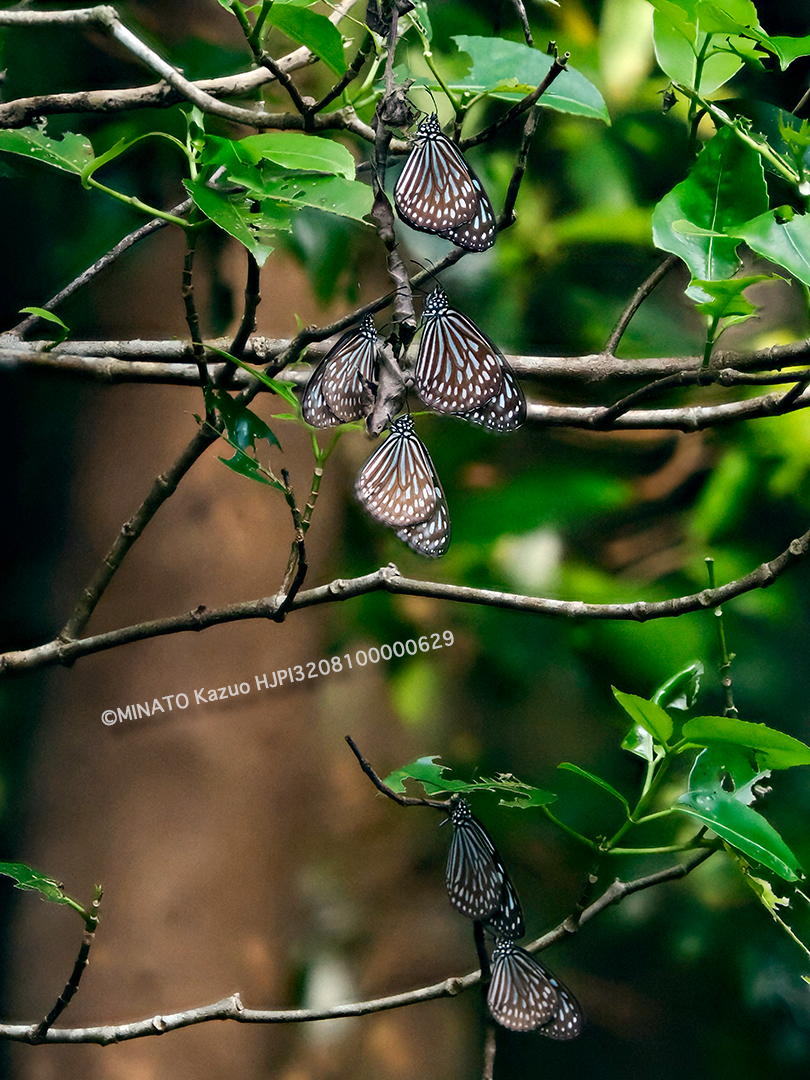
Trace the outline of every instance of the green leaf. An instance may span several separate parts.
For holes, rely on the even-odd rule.
[[[810,285],[810,216],[794,214],[791,207],[784,207],[771,210],[728,230],[734,236],[745,241],[752,250],[785,269],[805,285]]]
[[[756,307],[742,295],[745,289],[764,280],[776,280],[776,275],[761,274],[738,278],[737,277],[721,281],[710,281],[694,279],[691,284],[710,296],[711,300],[697,304],[697,310],[715,319],[728,318],[735,318],[740,321],[756,313]]]
[[[679,798],[676,808],[700,821],[731,845],[788,881],[798,880],[802,869],[795,856],[770,824],[751,808],[733,800],[722,799],[711,793],[687,793]]]
[[[704,672],[704,667],[701,662],[695,661],[665,682],[653,695],[651,700],[665,709],[671,709],[686,710],[692,708],[699,692],[701,678]]]
[[[661,757],[661,753],[657,751],[651,733],[639,725],[632,725],[621,744],[621,748],[651,763]]]
[[[559,769],[570,771],[597,786],[606,792],[611,795],[621,803],[629,816],[630,810],[629,804],[625,798],[620,792],[607,782],[601,778],[571,763],[564,762],[558,765]]]
[[[56,903],[80,906],[64,893],[62,884],[54,879],[41,874],[24,864],[2,862],[0,866],[0,874],[10,877],[15,881],[15,887],[24,890],[38,891],[48,900]]]
[[[689,790],[677,800],[674,808],[698,819],[730,845],[790,881],[796,880],[801,873],[801,868],[795,856],[772,826],[748,804],[754,800],[753,786],[768,773],[757,770],[740,746],[728,743],[719,743],[704,750],[698,755],[689,778]]]
[[[261,370],[253,367],[229,353],[209,344],[208,349],[243,369],[293,406],[298,407],[299,401],[294,389],[290,383],[274,379]],[[277,415],[277,419],[285,419],[296,420],[300,419],[300,410],[294,415]]]
[[[639,725],[651,734],[656,741],[665,745],[673,733],[673,724],[671,719],[661,706],[653,702],[635,695],[623,693],[612,686],[613,695],[619,703],[632,719],[634,724]]]
[[[269,160],[286,169],[297,171],[310,171],[336,175],[352,180],[355,176],[355,161],[348,149],[336,141],[295,132],[283,133],[266,133],[246,137],[235,144],[244,156],[242,160],[252,160],[255,164],[261,160]]]
[[[12,130],[0,130],[0,150],[24,156],[75,175],[81,175],[84,170],[94,159],[93,149],[88,139],[83,135],[67,132],[59,139],[50,137],[38,128],[29,127]]]
[[[729,744],[753,750],[758,767],[763,770],[782,769],[800,765],[810,765],[810,746],[780,731],[761,723],[754,723],[726,717],[703,716],[687,721],[683,726],[682,735],[691,742],[704,747],[711,747],[718,743]]]
[[[658,64],[673,82],[699,91],[704,94],[711,93],[732,78],[742,65],[742,59],[727,50],[715,51],[706,45],[707,34],[699,31],[695,25],[685,20],[675,25],[664,16],[662,12],[656,10],[653,23],[655,52]],[[700,77],[698,86],[698,54],[704,51],[705,58],[700,69]]]
[[[227,391],[208,388],[205,392],[206,405],[210,408],[216,408],[220,413],[226,425],[230,441],[241,450],[251,449],[255,451],[255,440],[259,439],[281,448],[279,441],[267,424],[251,410],[230,396]]]
[[[237,447],[233,458],[227,459],[220,456],[219,460],[237,474],[265,485],[273,487],[278,490],[284,492],[284,485],[264,471],[258,461]]]
[[[384,782],[396,792],[405,792],[404,781],[410,778],[421,783],[428,797],[443,792],[466,793],[481,791],[502,791],[514,796],[511,800],[500,800],[500,806],[523,809],[533,806],[544,805],[556,799],[554,794],[524,783],[511,774],[498,774],[493,778],[483,778],[469,782],[445,779],[442,774],[450,768],[445,765],[437,764],[437,755],[422,758],[390,774]]]
[[[460,51],[467,53],[472,59],[471,71],[463,80],[452,84],[454,90],[488,94],[496,99],[515,102],[531,92],[543,81],[553,62],[551,57],[524,44],[505,40],[500,38],[457,35],[453,37]],[[537,104],[560,111],[597,119],[610,123],[607,107],[599,90],[579,72],[571,67],[560,74],[539,100]]]
[[[781,69],[785,70],[795,59],[810,55],[810,35],[801,37],[769,36],[767,40],[774,50],[780,62]]]
[[[255,258],[259,266],[263,266],[273,249],[276,232],[291,229],[291,213],[273,203],[266,207],[260,204],[257,208],[253,199],[243,192],[232,194],[216,191],[199,179],[195,181],[185,181],[185,186],[200,211],[220,228],[242,243]]]
[[[657,246],[680,257],[690,269],[693,278],[712,281],[730,278],[741,266],[737,253],[740,239],[733,235],[738,227],[767,209],[768,197],[762,162],[755,150],[743,143],[725,127],[711,139],[699,155],[689,175],[659,202],[653,212],[653,238]],[[709,234],[684,234],[673,226],[683,219]]]
[[[342,36],[333,23],[324,15],[290,4],[276,4],[270,9],[266,23],[273,25],[288,37],[307,48],[326,63],[336,75],[341,76],[346,70]]]

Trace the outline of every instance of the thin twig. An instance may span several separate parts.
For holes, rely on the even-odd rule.
[[[789,544],[787,549],[770,562],[763,563],[747,575],[717,588],[655,602],[638,601],[627,603],[603,604],[543,598],[406,578],[391,564],[367,575],[352,579],[341,578],[298,594],[289,606],[290,611],[344,601],[378,591],[399,595],[422,596],[459,603],[480,605],[556,618],[644,622],[661,618],[674,618],[689,612],[704,611],[760,588],[767,588],[810,549],[809,531]],[[134,625],[78,640],[65,640],[63,636],[34,648],[0,654],[0,674],[40,668],[59,664],[70,665],[81,657],[109,650],[130,643],[182,632],[199,632],[211,626],[254,619],[273,619],[278,609],[278,598],[273,596],[210,610],[203,605],[189,613]],[[118,567],[114,564],[106,574],[109,579]]]
[[[255,257],[251,252],[247,252],[247,271],[244,295],[244,309],[239,328],[228,350],[233,355],[240,359],[244,358],[245,347],[251,334],[256,330],[256,312],[261,300],[260,286],[261,282],[259,265]],[[223,373],[222,379],[227,379],[233,372],[234,366],[229,360],[224,367],[231,369],[227,376]]]
[[[361,768],[380,792],[393,801],[402,806],[424,806],[438,809],[446,813],[448,805],[447,801],[408,796],[395,791],[381,779],[368,761],[363,755],[351,737],[347,735],[345,739],[358,761]]]
[[[44,1042],[48,1031],[68,1005],[77,991],[84,971],[89,962],[89,952],[94,940],[94,936],[99,920],[98,912],[103,891],[100,886],[96,885],[90,909],[85,918],[85,927],[76,961],[73,970],[65,987],[53,1007],[37,1027],[31,1039],[34,1043]]]
[[[675,255],[669,255],[650,275],[639,287],[617,322],[605,345],[604,351],[606,355],[614,356],[617,348],[631,320],[646,298],[666,275],[679,261]]]
[[[273,621],[282,622],[302,585],[308,569],[304,540],[305,531],[301,514],[297,506],[288,471],[282,468],[281,472],[285,488],[284,492],[292,517],[295,534],[287,569],[282,587],[277,597],[277,606],[273,616]]]
[[[46,310],[51,311],[96,277],[103,270],[114,262],[130,247],[168,225],[168,221],[161,218],[154,218],[126,236],[95,262],[49,300],[39,306]],[[41,320],[39,315],[31,315],[7,332],[22,337]],[[167,211],[174,216],[181,216],[188,212],[192,205],[192,199],[187,199]]]
[[[527,16],[523,0],[512,0],[514,6],[521,24],[526,42],[532,48],[534,44]]]

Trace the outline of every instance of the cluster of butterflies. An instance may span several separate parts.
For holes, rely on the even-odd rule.
[[[524,393],[507,362],[487,336],[465,314],[450,308],[445,292],[438,284],[425,300],[422,321],[422,334],[413,375],[415,389],[424,403],[435,412],[456,415],[492,431],[503,433],[517,429],[527,417]],[[373,518],[397,530],[397,536],[418,553],[433,558],[444,554],[450,543],[450,522],[445,498],[427,449],[415,432],[412,417],[407,413],[392,421],[388,438],[375,450],[358,475],[355,494]],[[314,427],[331,427],[366,417],[377,377],[381,342],[370,314],[357,327],[345,332],[312,373],[302,397],[303,418]]]
[[[422,334],[413,375],[414,388],[424,403],[435,412],[460,416],[489,430],[501,433],[516,430],[526,419],[525,395],[507,362],[489,338],[466,315],[450,307],[444,290],[438,285],[426,298],[422,318]],[[395,187],[394,200],[400,217],[416,229],[437,234],[468,250],[483,251],[495,241],[496,221],[486,192],[454,143],[442,133],[436,113],[426,117],[417,130],[414,146]],[[369,457],[354,485],[359,500],[373,518],[397,530],[397,536],[416,552],[429,557],[443,556],[449,545],[451,528],[446,501],[427,449],[417,435],[408,413],[392,421],[389,438]],[[314,427],[331,427],[364,418],[371,411],[382,343],[370,314],[357,326],[343,335],[313,372],[302,397],[303,418]]]
[[[582,1026],[581,1010],[570,991],[528,952],[515,943],[525,934],[523,914],[515,888],[488,831],[472,814],[468,801],[454,794],[448,803],[453,835],[446,868],[446,885],[451,904],[467,917],[482,923],[495,937],[496,943],[491,956],[491,978],[487,999],[488,1007],[495,1021],[510,1030],[524,1032],[536,1030],[554,1040],[569,1040],[578,1036]]]

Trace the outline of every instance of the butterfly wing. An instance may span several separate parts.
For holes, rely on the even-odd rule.
[[[414,375],[415,388],[426,405],[440,413],[467,413],[493,398],[501,389],[503,378],[503,361],[495,346],[466,315],[448,307],[443,290],[438,286],[427,298],[423,315],[423,328]]]
[[[453,833],[446,869],[446,885],[451,904],[467,917],[485,922],[499,933],[512,938],[522,937],[525,930],[519,898],[491,836],[481,822],[473,816],[465,799],[452,798],[450,810]]]
[[[500,390],[487,402],[465,414],[464,418],[493,432],[504,433],[516,430],[526,421],[526,403],[522,388],[505,359],[502,363],[502,381]]]
[[[415,144],[395,185],[394,200],[397,212],[403,220],[417,230],[438,233],[455,228],[474,217],[479,207],[480,197],[465,159],[454,143],[442,133],[436,113],[425,118],[417,130]]]
[[[458,226],[440,233],[441,236],[452,241],[456,245],[471,251],[485,251],[494,244],[496,234],[497,222],[491,203],[479,179],[470,169],[470,175],[475,189],[478,194],[478,205],[475,212],[468,221]]]
[[[541,1034],[558,1041],[566,1041],[577,1037],[581,1031],[583,1020],[580,1008],[576,1000],[568,989],[557,978],[547,971],[547,977],[557,992],[558,998],[557,1009],[552,1019],[538,1029]]]
[[[374,380],[378,341],[373,319],[368,315],[360,325],[344,334],[330,351],[325,359],[325,368],[322,385],[324,398],[331,412],[345,422],[363,419],[363,394],[366,384]]]
[[[559,1006],[558,992],[554,985],[555,980],[531,955],[508,938],[503,938],[494,949],[492,955],[492,976],[487,998],[487,1004],[492,1015],[499,1024],[513,1031],[529,1031],[541,1028],[555,1017]]]
[[[369,514],[384,524],[399,528],[425,522],[435,511],[437,500],[432,462],[426,449],[414,432],[412,418],[407,415],[398,418],[392,423],[389,436],[373,453],[359,473],[355,485],[356,495]]]
[[[339,425],[343,422],[341,418],[333,413],[329,406],[324,393],[323,383],[327,362],[325,358],[314,370],[308,381],[301,400],[302,412],[304,420],[313,427],[324,428],[333,427]]]
[[[436,506],[431,516],[423,522],[401,528],[397,532],[396,536],[417,553],[429,557],[438,558],[446,552],[449,546],[451,535],[451,526],[446,501],[443,493],[434,476],[436,500]]]

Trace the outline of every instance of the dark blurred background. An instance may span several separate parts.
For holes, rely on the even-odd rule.
[[[641,779],[639,762],[619,749],[625,726],[609,687],[646,696],[683,665],[700,659],[708,668],[698,712],[720,712],[716,627],[710,613],[638,625],[564,621],[414,598],[377,595],[295,614],[283,624],[239,623],[195,636],[158,639],[0,682],[0,786],[4,860],[32,863],[86,902],[96,880],[105,885],[101,924],[83,985],[62,1024],[119,1022],[214,1001],[238,990],[249,1007],[279,1008],[375,997],[427,984],[477,966],[469,925],[447,905],[442,876],[448,838],[434,813],[399,808],[379,797],[350,757],[342,738],[350,732],[382,775],[423,754],[439,754],[462,779],[504,771],[559,794],[558,816],[592,836],[616,829],[615,805],[557,765],[574,760],[632,796]],[[546,596],[602,601],[666,598],[704,588],[708,555],[722,583],[775,556],[808,527],[810,446],[804,413],[699,433],[585,433],[528,426],[502,439],[446,417],[417,421],[448,495],[454,541],[439,565],[428,564],[367,518],[350,496],[354,475],[371,448],[360,433],[346,434],[329,463],[309,539],[311,585],[396,562],[404,574]],[[489,253],[465,259],[442,279],[451,297],[508,353],[578,355],[599,351],[627,300],[662,258],[650,245],[650,210],[688,169],[683,106],[665,116],[650,41],[650,8],[642,0],[564,1],[530,8],[538,46],[553,38],[607,98],[612,126],[544,110],[518,206],[518,220]],[[496,1077],[522,1077],[536,1070],[606,1079],[807,1077],[810,1049],[805,957],[774,924],[726,860],[717,856],[684,882],[637,894],[543,957],[581,1000],[588,1026],[571,1045],[499,1031]],[[121,526],[193,434],[201,397],[192,390],[107,385],[28,370],[2,374],[6,444],[2,489],[0,648],[15,650],[52,639]],[[11,1078],[396,1078],[480,1076],[486,1012],[476,994],[342,1023],[265,1028],[212,1024],[112,1047],[1,1047],[3,1074]],[[276,592],[292,530],[281,500],[229,472],[209,453],[152,522],[97,610],[88,632]],[[20,306],[42,303],[142,219],[69,176],[3,156],[0,326],[14,326]],[[808,740],[808,568],[801,563],[771,588],[744,596],[725,610],[739,714]],[[276,337],[294,333],[297,319],[322,324],[387,289],[383,257],[371,232],[306,214],[265,265],[259,332]],[[77,338],[186,337],[179,289],[183,240],[168,229],[138,248],[58,311]],[[80,939],[78,918],[3,883],[2,1018],[32,1021],[47,1012],[67,979]],[[491,829],[520,891],[534,937],[573,911],[592,867],[588,854],[534,812],[503,811],[493,797],[480,797],[473,808]],[[153,81],[97,34],[2,31],[4,97]],[[105,728],[101,711],[196,687],[249,682],[262,673],[448,629],[454,646],[286,689]],[[215,2],[121,4],[125,17],[195,78],[250,66],[234,20]],[[625,358],[698,354],[703,330],[674,272],[635,316],[619,352]],[[232,330],[243,299],[245,254],[228,243],[203,242],[197,280],[205,335]],[[430,2],[436,58],[449,77],[466,69],[452,34],[520,34],[510,2]],[[180,159],[163,140],[146,140],[112,166],[108,181],[166,208],[182,198]],[[753,348],[807,336],[807,313],[797,289],[781,284],[760,291],[761,317],[738,331],[735,344]],[[776,775],[764,812],[806,864],[809,789],[803,769]],[[185,131],[175,111],[49,119],[49,131],[85,130],[98,153],[132,130]],[[728,88],[791,110],[806,89],[807,67],[797,62],[785,74],[740,75]],[[278,432],[297,492],[306,491],[312,467],[307,434],[271,416],[287,410],[264,398],[255,407]],[[515,132],[503,133],[490,152],[469,155],[498,207],[514,162]],[[606,389],[526,383],[530,398],[602,404]],[[805,33],[807,20],[785,0],[760,13],[769,33]],[[602,885],[667,865],[661,856],[600,867]],[[406,254],[425,263],[441,256],[446,243],[401,229]],[[295,75],[304,93],[322,93],[329,76],[317,66]],[[268,46],[276,56],[292,45],[274,35]],[[472,115],[473,129],[502,105]]]

